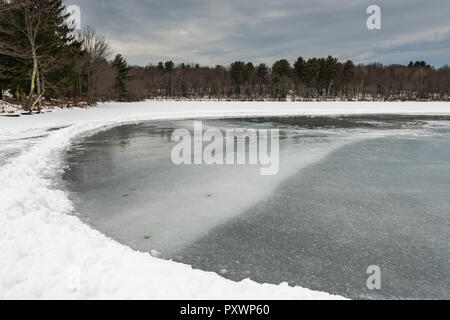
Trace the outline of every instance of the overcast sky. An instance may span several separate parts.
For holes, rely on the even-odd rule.
[[[411,60],[425,60],[436,66],[450,64],[450,0],[444,0],[270,0],[65,0],[67,5],[76,4],[82,9],[82,25],[89,25],[106,37],[115,53],[121,52],[131,64],[145,65],[173,59],[176,63],[187,62],[213,66],[219,64],[227,65],[235,60],[251,61],[255,63],[264,62],[270,64],[279,59],[286,58],[293,62],[299,56],[307,57],[333,55],[342,60],[351,59],[356,62],[407,63]],[[382,30],[368,30],[366,26],[367,15],[366,10],[370,4],[380,5],[382,12]]]

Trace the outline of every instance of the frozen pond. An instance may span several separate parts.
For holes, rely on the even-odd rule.
[[[88,224],[112,238],[135,249],[191,265],[195,268],[216,272],[232,280],[252,279],[259,282],[278,283],[283,282],[358,299],[371,298],[450,298],[450,125],[443,120],[374,117],[370,118],[277,118],[214,120],[203,120],[204,128],[280,128],[280,170],[277,176],[260,176],[259,166],[206,166],[173,165],[170,155],[174,144],[170,138],[176,128],[193,128],[193,120],[148,122],[121,126],[78,139],[67,155],[67,169],[63,177],[80,218]],[[382,290],[369,290],[366,285],[367,268],[373,264],[381,268]]]

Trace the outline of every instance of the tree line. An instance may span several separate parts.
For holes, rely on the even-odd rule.
[[[251,62],[236,61],[227,66],[219,65],[212,67],[181,63],[177,65],[171,61],[161,62],[144,66],[130,66],[120,53],[111,59],[112,52],[105,38],[98,35],[89,27],[77,32],[66,11],[62,0],[0,0],[0,99],[8,98],[20,104],[28,111],[39,110],[43,104],[94,104],[99,101],[137,101],[145,99],[212,99],[235,100],[379,100],[450,100],[450,70],[448,66],[434,68],[423,61],[411,62],[407,65],[355,64],[351,61],[342,62],[332,56],[306,59],[300,57],[291,64],[287,59],[281,59],[270,66],[263,63],[255,65]]]
[[[329,56],[325,58],[311,58],[306,60],[300,57],[292,64],[286,59],[279,60],[270,66],[263,63],[256,65],[250,62],[237,61],[228,66],[207,67],[183,63],[176,66],[172,61],[143,67],[133,66],[130,72],[132,79],[127,85],[129,99],[136,100],[150,98],[211,99],[242,100],[369,100],[386,101],[399,100],[403,101],[416,100],[450,100],[450,68],[446,66],[436,69],[423,61],[411,62],[407,65],[384,65],[377,63],[355,65],[352,61],[340,62],[334,57]]]

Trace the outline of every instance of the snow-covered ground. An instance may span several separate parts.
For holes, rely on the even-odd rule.
[[[20,106],[11,104],[5,101],[1,100],[0,101],[0,115],[3,116],[16,116],[20,115]]]
[[[395,114],[450,115],[450,103],[372,103],[326,102],[322,103],[222,102],[188,102],[150,101],[138,103],[111,103],[88,109],[54,110],[50,113],[16,118],[0,117],[0,253],[0,298],[30,298],[95,299],[99,298],[164,299],[341,299],[339,297],[298,287],[290,287],[286,284],[276,285],[260,284],[247,280],[238,283],[226,280],[215,274],[194,270],[188,266],[158,259],[148,254],[136,252],[110,239],[84,224],[74,214],[74,209],[64,190],[57,190],[54,179],[62,172],[61,155],[73,139],[81,134],[127,122],[156,119],[170,119],[200,117],[227,117],[261,115],[332,115],[355,114]]]

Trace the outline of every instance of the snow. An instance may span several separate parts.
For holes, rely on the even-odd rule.
[[[16,105],[13,105],[5,101],[1,100],[0,101],[0,115],[9,115],[7,116],[15,115],[19,115],[19,113],[20,107]]]
[[[298,287],[290,287],[286,284],[274,285],[260,284],[247,280],[238,283],[224,279],[218,275],[193,269],[189,266],[159,259],[147,253],[137,252],[114,241],[85,225],[74,214],[74,209],[65,191],[56,189],[55,180],[62,171],[61,155],[73,138],[91,131],[140,120],[265,115],[332,115],[355,114],[403,114],[450,115],[449,103],[370,103],[326,102],[322,103],[222,102],[190,102],[148,101],[137,103],[110,103],[87,109],[55,110],[51,113],[15,118],[0,117],[0,157],[6,157],[0,164],[0,274],[0,299],[41,299],[275,299],[342,299],[339,297]]]

